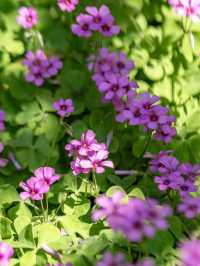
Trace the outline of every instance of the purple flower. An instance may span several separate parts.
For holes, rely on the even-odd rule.
[[[135,81],[131,81],[129,75],[131,70],[135,67],[134,62],[127,59],[124,53],[114,53],[110,52],[105,47],[99,50],[99,56],[91,55],[88,60],[88,69],[93,72],[92,78],[95,82],[99,92],[103,95],[102,102],[107,102],[112,101],[116,112],[116,121],[122,123],[127,122],[130,126],[142,125],[145,132],[148,131],[152,132],[153,138],[159,141],[162,141],[169,144],[176,135],[176,129],[172,126],[176,119],[175,117],[169,114],[169,109],[158,104],[159,97],[152,95],[147,92],[139,94],[135,90],[139,87]],[[112,20],[111,16],[105,20],[99,19],[105,23],[101,23],[101,28],[105,26],[106,20],[108,25]],[[95,13],[94,17],[99,18],[98,10],[95,8],[90,10],[89,14]],[[96,23],[94,27],[97,27]]]
[[[117,73],[119,73],[123,75],[129,74],[130,71],[134,69],[135,65],[133,61],[128,59],[127,58],[125,54],[126,53],[120,52],[117,54],[115,54],[114,64],[113,67],[113,71]]]
[[[200,265],[200,240],[196,239],[192,240],[187,240],[183,242],[180,246],[180,259],[182,263],[181,265],[184,266],[195,266]]]
[[[162,156],[160,159],[160,165],[158,171],[162,174],[177,174],[177,176],[180,175],[179,168],[180,163],[175,157],[171,156]]]
[[[74,34],[79,36],[80,37],[87,37],[85,38],[91,37],[92,33],[92,29],[91,31],[90,25],[92,22],[92,16],[90,16],[85,14],[81,14],[76,18],[77,24],[73,24],[71,27],[72,31]]]
[[[56,113],[62,117],[67,117],[72,113],[74,112],[74,107],[73,103],[71,99],[61,99],[53,103],[53,108],[58,112]]]
[[[21,191],[20,196],[22,200],[26,200],[29,198],[33,200],[42,200],[43,198],[43,194],[48,192],[49,188],[49,187],[44,181],[39,179],[35,177],[31,177],[25,182],[21,182],[19,186],[25,191],[23,192],[22,193]]]
[[[59,8],[63,11],[70,12],[74,11],[79,2],[79,0],[58,0],[58,4]]]
[[[178,188],[179,192],[182,197],[186,196],[190,193],[193,192],[197,192],[198,188],[197,187],[194,183],[193,181],[182,178],[182,182],[179,183]]]
[[[157,184],[159,189],[162,191],[169,189],[174,189],[174,190],[178,189],[180,184],[182,181],[181,177],[180,176],[180,175],[177,176],[173,174],[168,174],[170,175],[155,176],[154,180],[156,184]]]
[[[3,266],[8,266],[9,264],[10,258],[14,255],[14,251],[12,247],[8,244],[5,242],[0,242],[0,265]]]
[[[46,73],[47,78],[49,78],[53,76],[57,75],[59,70],[62,69],[63,65],[63,64],[60,59],[56,56],[51,56],[53,57],[50,57],[48,61],[47,74]]]
[[[106,195],[102,195],[97,198],[96,200],[96,204],[102,208],[99,209],[94,211],[92,217],[94,221],[96,221],[103,218],[106,218],[111,215],[117,215],[117,214],[122,203],[122,199],[123,199],[125,195],[121,192],[116,192],[111,196],[113,197],[107,197]]]
[[[198,0],[168,0],[169,3],[177,13],[178,14],[182,16],[189,17],[194,21],[199,21],[200,19],[200,1]]]
[[[99,54],[97,58],[95,55],[91,55],[89,59],[88,58],[89,65],[88,63],[88,68],[91,72],[94,68],[95,72],[96,72],[100,74],[100,75],[104,73],[105,72],[109,72],[114,69],[113,68],[115,63],[115,57],[116,57],[115,53],[110,53],[108,49],[106,48],[102,48],[99,50]]]
[[[177,133],[175,128],[168,124],[164,124],[166,125],[160,125],[156,131],[154,135],[154,139],[158,141],[162,141],[167,144],[171,142],[174,137],[175,137]]]
[[[27,68],[28,72],[25,77],[27,81],[32,83],[39,87],[40,86],[42,86],[45,80],[46,79],[55,76],[62,67],[62,63],[59,58],[55,56],[48,58],[44,52],[45,51],[43,51],[39,49],[34,53],[30,51],[29,50],[26,54],[25,60],[24,58],[23,63]]]
[[[144,260],[140,261],[133,266],[154,266],[155,265],[153,260],[149,258],[145,258]]]
[[[157,105],[158,106],[153,106],[144,114],[145,128],[151,130],[156,130],[160,124],[161,125],[166,124],[168,120],[168,115],[167,117],[168,109],[165,107],[164,107]]]
[[[114,255],[112,253],[108,252],[107,252],[103,255],[103,259],[102,257],[101,261],[97,262],[96,266],[112,266],[110,265],[115,266],[133,266],[133,264],[131,264],[125,261],[125,257],[124,254],[120,253],[118,253]]]
[[[184,214],[187,218],[191,219],[200,214],[200,197],[196,197],[196,198],[189,196],[187,196],[182,198],[182,202],[178,205],[178,210],[179,212]]]
[[[116,25],[113,24],[113,19],[112,19],[108,17],[105,19],[104,19],[100,26],[100,30],[99,30],[102,35],[106,37],[110,37],[114,35],[118,35],[120,31],[120,27]]]
[[[37,169],[34,172],[34,176],[39,180],[44,181],[45,184],[50,187],[51,185],[60,179],[60,175],[59,175],[55,173],[55,169],[50,167],[41,167]]]
[[[100,32],[103,36],[105,36],[109,37],[118,34],[120,30],[119,26],[115,25],[114,22],[114,18],[111,14],[109,9],[106,5],[102,5],[99,9],[99,10],[95,7],[94,6],[90,6],[86,7],[86,12],[88,13],[82,13],[77,16],[76,20],[77,24],[73,24],[71,28],[73,33],[81,37],[87,37],[85,38],[91,37],[92,33],[96,31]]]
[[[113,18],[108,7],[106,5],[102,5],[99,9],[99,10],[95,7],[94,6],[90,6],[86,7],[86,10],[88,14],[92,16],[93,19],[91,24],[90,27],[93,31],[96,31],[100,30],[100,25],[103,23],[104,19],[109,18],[113,21]]]
[[[166,151],[161,151],[157,154],[153,154],[149,153],[150,152],[145,153],[144,157],[147,158],[151,158],[150,162],[149,160],[150,171],[153,173],[159,172],[159,168],[162,167],[163,167],[162,161],[161,161],[163,157],[165,157],[169,155],[172,151],[170,150]]]
[[[5,112],[2,110],[0,110],[0,132],[5,130],[5,123],[4,125],[5,117]]]
[[[0,168],[2,168],[6,166],[8,162],[8,160],[4,158],[0,157]],[[3,152],[4,148],[3,142],[2,144],[0,141],[0,154]]]
[[[182,176],[183,176],[187,179],[193,181],[191,182],[195,182],[198,176],[200,176],[200,164],[197,164],[193,165],[189,163],[185,163],[180,165],[179,170]]]
[[[108,72],[108,73],[105,74],[105,80],[99,83],[98,84],[97,82],[99,91],[104,94],[103,100],[104,99],[105,101],[109,101],[116,97],[116,98],[120,98],[124,96],[126,92],[127,88],[128,85],[129,87],[129,81],[127,77],[124,77],[119,75],[113,74]]]
[[[24,60],[23,59],[23,64],[27,66],[28,70],[28,72],[25,77],[27,81],[32,83],[36,85],[36,86],[40,86],[43,85],[45,79],[46,71],[47,73],[47,68],[49,64],[48,60],[45,54],[42,50],[38,50],[34,53],[30,51],[26,53],[26,56]]]
[[[38,17],[36,9],[35,9],[31,7],[20,7],[18,11],[19,15],[16,20],[17,20],[17,23],[25,29],[30,29],[35,25],[36,25],[38,21]]]
[[[149,199],[147,200],[143,200],[135,198],[131,199],[126,203],[122,201],[124,195],[119,193],[113,195],[112,198],[106,198],[106,196],[102,196],[98,198],[96,202],[101,208],[97,210],[93,213],[93,218],[95,221],[105,217],[109,225],[114,231],[119,231],[131,241],[139,242],[145,237],[152,238],[155,234],[156,230],[165,230],[168,226],[167,220],[166,222],[167,217],[171,215],[171,211],[170,207],[158,205],[158,203],[154,200]]]

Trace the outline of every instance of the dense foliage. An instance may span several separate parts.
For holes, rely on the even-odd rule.
[[[199,0],[106,0],[89,1],[65,0],[0,0],[0,83],[0,266],[12,265],[21,266],[71,265],[76,266],[154,266],[196,266],[200,265],[199,236],[200,192],[199,188],[200,164],[200,30],[199,24],[200,4]],[[100,22],[99,15],[105,20]],[[99,10],[91,7],[96,6]]]

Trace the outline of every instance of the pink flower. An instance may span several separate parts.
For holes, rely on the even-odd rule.
[[[49,187],[43,180],[39,180],[39,179],[35,177],[31,177],[25,182],[21,182],[19,186],[25,191],[23,192],[22,193],[21,191],[20,196],[22,200],[26,200],[29,198],[33,200],[42,200],[43,198],[43,194],[49,191]]]
[[[91,156],[89,156],[89,158],[85,160],[86,159],[82,159],[80,162],[80,166],[84,169],[91,169],[97,173],[98,174],[103,174],[101,173],[105,172],[105,167],[114,168],[113,162],[109,160],[107,160],[109,152],[106,150],[101,150]]]
[[[59,175],[55,173],[55,169],[50,167],[40,167],[34,171],[34,176],[30,177],[26,182],[21,182],[19,186],[25,191],[23,192],[21,192],[20,195],[21,199],[24,200],[25,200],[29,198],[33,200],[42,200],[43,198],[43,194],[47,193],[49,190],[51,185],[61,178],[60,177]]]
[[[0,242],[0,266],[7,266],[9,265],[9,261],[12,256],[13,256],[14,252],[13,248],[8,244],[5,242]]]
[[[200,21],[200,1],[198,0],[168,0],[169,3],[177,13],[178,14],[182,16],[189,17],[194,21]]]
[[[91,130],[89,130],[87,131],[81,135],[81,140],[72,140],[70,143],[65,146],[65,149],[69,152],[69,156],[76,155],[78,151],[78,155],[83,156],[87,156],[88,154],[92,154],[100,148],[99,143],[98,145],[96,138],[96,134]]]
[[[94,171],[99,174],[103,173],[105,171],[105,167],[113,168],[113,162],[109,160],[107,160],[109,153],[106,144],[97,142],[95,133],[91,130],[87,131],[81,135],[81,140],[73,140],[68,144],[65,147],[69,154],[69,156],[74,156],[74,160],[71,163],[71,168],[73,172],[74,175],[77,175],[81,173],[87,174],[91,171]]]
[[[34,172],[35,177],[39,179],[38,180],[44,181],[45,182],[47,186],[51,186],[54,183],[60,179],[60,175],[59,175],[55,173],[55,169],[50,167],[41,167],[37,169]]]
[[[74,11],[79,2],[79,0],[58,0],[58,4],[59,8],[63,11],[71,12]]]
[[[17,23],[23,27],[25,29],[30,29],[35,25],[36,25],[38,21],[38,17],[37,12],[34,8],[30,7],[29,8],[25,7],[21,7],[18,11],[19,15],[16,20],[17,20]]]

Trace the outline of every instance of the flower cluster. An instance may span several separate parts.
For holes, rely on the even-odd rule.
[[[85,37],[87,38],[92,36],[93,32],[99,31],[103,36],[109,37],[115,35],[117,35],[120,31],[120,30],[119,26],[115,25],[114,22],[114,18],[111,13],[109,9],[106,5],[102,5],[98,10],[95,6],[90,6],[86,7],[86,13],[82,13],[77,16],[76,20],[77,24],[73,24],[71,27],[73,33],[81,37]]]
[[[182,243],[180,249],[180,258],[182,263],[181,266],[195,266],[200,265],[200,240],[193,239],[195,240],[189,240]]]
[[[41,200],[43,199],[43,195],[48,192],[52,184],[60,179],[60,177],[59,175],[55,173],[55,169],[50,167],[40,167],[34,171],[34,176],[30,177],[26,182],[21,182],[20,185],[20,187],[25,191],[20,193],[20,196],[22,200],[26,200],[29,198],[33,200]]]
[[[98,56],[91,55],[88,60],[89,62],[88,66],[89,70],[93,72],[92,80],[93,78],[99,91],[102,95],[103,102],[116,101],[126,95],[129,90],[138,88],[136,82],[130,82],[128,75],[130,71],[134,69],[134,62],[128,60],[123,52],[117,53],[114,52],[110,53],[107,48],[101,48]]]
[[[129,199],[128,203],[124,203],[123,200],[124,195],[119,192],[115,192],[111,198],[104,195],[97,198],[96,203],[101,207],[93,213],[93,219],[96,221],[102,218],[106,218],[109,225],[114,231],[120,231],[124,235],[131,241],[139,242],[145,237],[152,238],[155,234],[156,230],[163,230],[167,228],[168,224],[166,218],[171,215],[171,211],[170,207],[158,205],[156,201],[151,199],[143,200],[135,198]]]
[[[10,258],[13,256],[14,252],[13,248],[8,244],[5,242],[0,242],[0,266],[8,266],[9,264]]]
[[[181,202],[178,206],[178,208],[177,208],[179,212],[185,214],[183,215],[189,219],[191,219],[195,217],[200,214],[200,197],[196,197],[186,196],[187,197],[183,197]]]
[[[7,159],[0,157],[0,168],[5,167],[7,165],[8,161]],[[4,148],[3,142],[2,144],[0,141],[0,154],[3,152]]]
[[[88,130],[88,131],[82,134],[80,140],[73,140],[68,144],[65,147],[69,155],[74,157],[74,159],[71,163],[71,168],[74,175],[77,175],[81,173],[87,174],[92,171],[93,171],[99,174],[103,173],[105,171],[105,167],[108,167],[113,168],[113,162],[109,160],[107,160],[108,158],[109,152],[107,148],[106,144],[97,142],[95,133],[91,130]]]
[[[0,110],[0,132],[5,130],[5,123],[4,125],[5,117],[5,112],[2,110]]]
[[[61,10],[65,12],[66,10],[66,12],[70,12],[74,11],[79,2],[79,0],[58,0],[58,5]]]
[[[39,49],[34,54],[32,51],[28,51],[24,60],[23,59],[23,64],[27,67],[28,71],[28,72],[25,77],[27,81],[39,86],[43,85],[43,84],[45,80],[54,76],[57,75],[58,71],[62,68],[63,64],[57,56],[53,56],[49,58],[46,55],[43,51]]]
[[[168,0],[169,4],[172,6],[176,13],[182,16],[189,17],[191,20],[196,21],[200,21],[200,1],[198,0]]]
[[[196,192],[197,188],[196,184],[197,178],[200,174],[200,164],[193,165],[189,163],[185,163],[181,164],[176,158],[170,155],[171,151],[162,151],[155,155],[148,153],[144,156],[151,159],[149,163],[151,172],[159,175],[155,176],[154,180],[160,190],[163,191],[170,189],[172,189],[179,192],[182,202],[178,207],[179,212],[184,213],[186,217],[191,218],[195,217],[196,215],[200,213],[199,202],[200,204],[200,197],[194,198],[190,196],[190,192]]]
[[[200,174],[200,164],[193,165],[189,163],[182,164],[174,157],[168,154],[172,151],[162,151],[154,155],[149,153],[144,156],[152,159],[149,162],[151,172],[160,175],[155,176],[154,180],[158,187],[162,191],[169,189],[173,189],[179,191],[180,195],[184,197],[184,196],[188,196],[190,192],[197,192],[197,187],[195,184],[197,178]]]
[[[38,16],[37,12],[34,8],[30,7],[20,7],[18,11],[19,14],[16,19],[18,24],[24,28],[25,29],[30,29],[35,25],[37,24],[38,20]]]
[[[57,112],[57,114],[63,118],[68,116],[72,113],[74,112],[74,108],[73,101],[70,99],[61,99],[53,103],[53,107]]]
[[[103,102],[107,102],[111,101],[113,103],[116,113],[116,120],[121,123],[127,122],[130,125],[142,125],[145,132],[149,131],[153,133],[154,138],[159,141],[163,141],[165,143],[169,143],[176,134],[176,129],[172,126],[176,119],[173,115],[169,115],[169,109],[158,104],[159,97],[151,95],[147,92],[142,94],[136,93],[137,83],[133,81],[130,81],[129,74],[134,67],[134,62],[127,59],[124,53],[111,53],[105,48],[101,48],[97,58],[93,55],[89,58],[89,62],[88,66],[89,70],[94,72],[92,78],[96,83],[97,88],[102,95]]]
[[[146,259],[142,261],[135,264],[129,263],[131,262],[126,262],[125,257],[123,253],[118,253],[114,255],[112,253],[108,252],[106,252],[103,256],[102,260],[98,262],[97,262],[96,266],[111,266],[109,265],[116,266],[154,266],[154,264],[152,260],[150,259]]]

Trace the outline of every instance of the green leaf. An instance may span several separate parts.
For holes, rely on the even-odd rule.
[[[8,239],[12,237],[12,228],[11,230],[12,220],[11,222],[8,218],[4,217],[0,217],[0,238],[3,239]]]
[[[184,238],[183,227],[181,220],[176,216],[173,216],[169,218],[170,229],[176,237],[177,239],[181,239]]]
[[[21,231],[20,231],[18,236],[19,238],[19,242],[20,242],[19,244],[23,246],[24,245],[30,248],[35,248],[35,243],[33,235],[33,228],[31,224],[26,225]]]
[[[20,266],[28,266],[26,265],[31,266],[35,266],[36,264],[36,255],[35,251],[29,251],[25,253],[20,259]]]
[[[108,246],[108,241],[104,235],[99,236],[101,237],[97,236],[99,237],[96,236],[88,238],[84,243],[84,244],[79,252],[79,253],[84,255],[92,259],[93,258],[97,255],[102,253]]]
[[[110,197],[116,192],[121,192],[125,194],[126,196],[126,193],[122,187],[120,186],[113,186],[109,188],[106,193],[107,196]]]
[[[31,221],[29,217],[25,216],[19,216],[14,220],[14,224],[15,230],[16,230],[18,234],[28,225],[32,222]]]
[[[43,245],[43,244],[47,244],[57,240],[60,239],[61,235],[59,229],[55,226],[52,224],[44,223],[36,227],[37,230],[38,244],[39,247]]]
[[[144,67],[144,72],[145,74],[149,79],[154,81],[162,79],[164,75],[164,70],[162,66],[162,65],[159,64],[159,61],[155,60],[156,59],[151,59],[149,63],[149,64]]]
[[[122,186],[123,182],[121,178],[115,175],[108,175],[107,178],[111,183],[118,186]]]
[[[20,201],[19,196],[14,186],[8,185],[10,184],[6,184],[4,185],[0,185],[0,204],[11,203],[15,202],[16,201]]]
[[[181,51],[188,62],[192,63],[193,59],[193,54],[190,40],[189,33],[186,33],[183,38],[182,43]]]
[[[74,235],[76,233],[80,234],[83,238],[88,238],[89,234],[89,229],[90,231],[91,224],[85,223],[80,221],[76,216],[72,215],[64,215],[66,216],[62,216],[57,220],[59,220],[61,224],[64,228],[69,234],[70,236],[71,234]]]
[[[65,203],[63,207],[63,212],[67,214],[72,214],[78,217],[82,216],[87,214],[90,209],[90,201],[86,198],[83,196],[75,196],[75,194],[71,194],[65,201]]]
[[[145,196],[141,189],[139,188],[133,188],[128,194],[129,197],[134,197],[145,200]]]
[[[141,245],[143,251],[153,255],[158,256],[163,252],[174,245],[174,240],[172,236],[169,231],[161,231],[157,232],[155,237],[153,239],[145,240]]]

